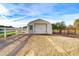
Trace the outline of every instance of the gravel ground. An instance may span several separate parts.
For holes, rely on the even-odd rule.
[[[2,49],[0,49],[0,55],[3,56],[79,56],[79,39],[77,38],[73,38],[61,36],[58,36],[54,35],[56,36],[50,35],[24,35],[24,36],[18,39],[16,39],[13,41],[12,39],[5,42],[4,43],[0,43],[0,45],[4,45],[0,47],[5,47]],[[9,45],[4,46],[5,43],[8,44]],[[11,43],[9,41],[10,40],[11,41],[13,42]],[[19,37],[18,35],[17,38]],[[11,44],[9,44],[7,43],[9,43]]]

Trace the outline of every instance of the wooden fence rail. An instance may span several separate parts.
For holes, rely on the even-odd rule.
[[[3,38],[7,38],[7,33],[10,32],[15,32],[15,35],[22,34],[26,34],[27,33],[27,29],[25,28],[0,28],[0,37],[2,33],[3,34]]]
[[[17,33],[17,29],[15,28],[0,28],[0,34],[3,34],[3,37],[6,38],[7,38],[7,32],[15,32],[16,35]]]

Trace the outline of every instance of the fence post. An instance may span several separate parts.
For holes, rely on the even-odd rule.
[[[18,29],[16,27],[15,31],[16,29],[16,35],[18,35]]]
[[[7,33],[5,32],[7,32],[5,27],[4,30],[4,38],[8,37],[7,36]]]

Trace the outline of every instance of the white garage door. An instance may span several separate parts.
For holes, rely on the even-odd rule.
[[[39,34],[43,34],[46,33],[46,24],[35,24],[35,29],[34,27],[35,33]]]

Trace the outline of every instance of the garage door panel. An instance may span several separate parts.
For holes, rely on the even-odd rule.
[[[46,24],[35,24],[35,33],[41,33],[39,34],[43,33],[46,33]]]

